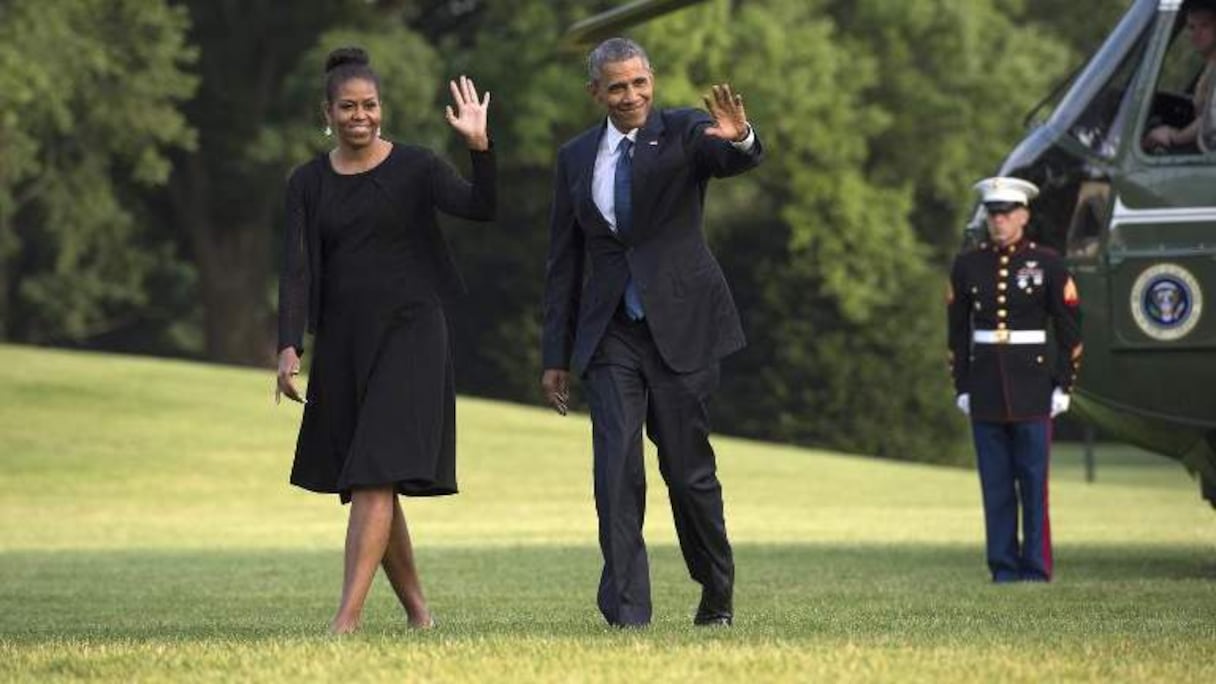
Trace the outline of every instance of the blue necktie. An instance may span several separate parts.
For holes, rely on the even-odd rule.
[[[628,137],[622,138],[618,146],[618,157],[615,169],[613,188],[614,192],[614,209],[617,234],[623,239],[631,228],[632,213],[631,180],[632,159],[630,154],[633,143]],[[631,275],[627,280],[624,295],[624,304],[627,313],[632,320],[641,320],[645,315],[640,297]]]

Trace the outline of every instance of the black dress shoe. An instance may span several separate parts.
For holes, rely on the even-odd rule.
[[[697,626],[731,626],[733,617],[733,608],[730,591],[713,593],[703,588],[700,602],[694,615],[693,623]]]
[[[702,615],[698,614],[694,618],[693,622],[695,626],[711,626],[728,627],[732,626],[733,619],[731,615]]]

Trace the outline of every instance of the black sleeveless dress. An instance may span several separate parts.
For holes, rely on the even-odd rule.
[[[390,190],[404,186],[393,174],[407,172],[408,165],[399,158],[408,153],[395,145],[387,159],[373,169],[359,174],[337,174],[327,162],[323,169],[325,189],[317,213],[321,252],[321,310],[301,427],[291,477],[292,484],[317,492],[338,493],[345,504],[353,487],[393,485],[399,494],[414,496],[444,495],[457,493],[455,466],[455,388],[447,324],[424,237],[407,222]]]

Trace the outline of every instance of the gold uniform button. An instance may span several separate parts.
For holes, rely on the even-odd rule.
[[[1003,268],[999,270],[998,275],[1003,278],[1008,277],[1009,273],[1008,269]]]
[[[1007,298],[1003,295],[1001,295],[997,297],[997,302],[1000,304],[1005,304],[1007,300]]]
[[[999,291],[1005,291],[1007,288],[1007,283],[1003,282],[999,282],[997,286]]]
[[[1003,309],[999,310],[998,310],[997,314],[999,318],[1006,318],[1007,316],[1007,311]]]
[[[1040,364],[1044,363],[1044,357],[1040,355],[1036,357],[1036,362]]]
[[[1006,329],[1006,324],[1003,322],[999,322],[997,326],[998,330],[1002,330]]]
[[[1001,265],[1007,265],[1009,262],[1009,257],[1007,256],[1001,256],[1000,261]]]

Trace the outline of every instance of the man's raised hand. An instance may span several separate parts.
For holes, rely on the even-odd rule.
[[[734,92],[729,84],[713,85],[710,93],[703,98],[706,106],[715,124],[705,129],[704,133],[709,136],[733,142],[742,142],[750,131],[743,103],[742,95]]]

